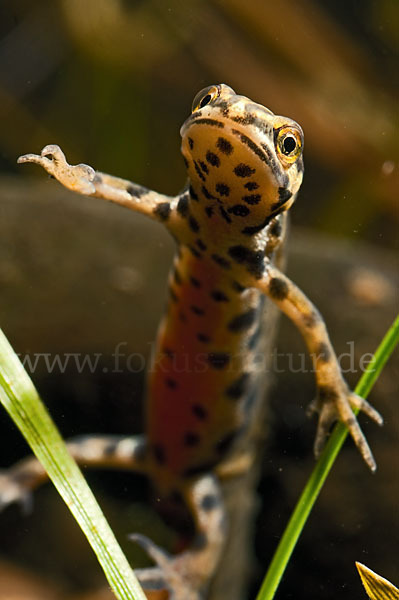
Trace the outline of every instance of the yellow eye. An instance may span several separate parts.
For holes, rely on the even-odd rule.
[[[291,126],[284,126],[275,133],[276,138],[276,147],[280,160],[287,164],[291,164],[296,161],[302,152],[303,142],[303,137],[302,133],[298,128]]]
[[[205,88],[198,92],[193,101],[192,108],[192,113],[202,108],[213,101],[220,96],[220,86],[213,85]]]

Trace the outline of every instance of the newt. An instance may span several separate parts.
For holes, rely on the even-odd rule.
[[[282,271],[280,257],[285,241],[288,212],[297,197],[304,173],[303,153],[304,139],[302,128],[291,119],[273,114],[270,110],[235,92],[231,87],[221,84],[208,87],[196,94],[191,113],[181,127],[183,158],[187,169],[188,183],[184,191],[175,197],[166,196],[129,181],[100,172],[85,164],[69,165],[58,145],[47,145],[39,155],[29,154],[20,157],[18,163],[38,163],[64,186],[78,193],[111,201],[147,216],[166,227],[176,241],[177,249],[169,279],[169,300],[158,330],[155,360],[148,378],[145,433],[137,437],[97,436],[71,440],[69,447],[76,460],[87,465],[121,466],[146,474],[160,498],[180,497],[191,512],[196,532],[190,548],[172,557],[141,534],[133,536],[150,554],[158,566],[136,571],[146,590],[166,590],[171,600],[197,600],[204,597],[207,585],[218,565],[228,528],[218,474],[222,466],[232,460],[263,400],[259,392],[261,375],[255,357],[262,338],[262,315],[265,296],[274,303],[299,329],[313,358],[318,396],[309,409],[319,415],[314,451],[319,455],[333,422],[337,420],[344,422],[370,470],[376,470],[375,461],[353,411],[358,408],[380,425],[383,419],[370,404],[352,392],[344,380],[323,320],[319,312],[306,296]],[[0,504],[22,498],[46,477],[35,459],[24,459],[0,479]]]

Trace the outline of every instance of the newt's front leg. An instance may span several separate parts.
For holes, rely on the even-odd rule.
[[[274,266],[270,265],[265,275],[258,281],[257,286],[274,301],[285,314],[293,321],[300,331],[305,341],[313,360],[316,373],[317,391],[316,399],[310,405],[310,411],[319,413],[318,427],[314,445],[314,449],[316,456],[320,454],[333,421],[340,420],[345,424],[366,462],[373,472],[376,468],[376,464],[370,448],[354,414],[352,409],[359,409],[365,413],[378,424],[382,426],[383,420],[380,414],[364,399],[352,392],[344,381],[338,361],[329,338],[325,324],[319,312],[307,297],[291,280]]]
[[[121,205],[159,221],[164,222],[168,221],[173,205],[177,203],[177,199],[155,192],[144,187],[124,179],[96,171],[92,167],[85,164],[71,165],[67,162],[64,153],[58,145],[51,144],[44,147],[40,155],[32,154],[27,154],[18,158],[18,163],[33,163],[41,166],[65,187],[80,194],[101,198]],[[165,224],[169,226],[170,222]]]

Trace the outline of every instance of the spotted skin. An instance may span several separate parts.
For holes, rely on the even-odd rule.
[[[80,193],[110,200],[153,218],[168,229],[177,242],[177,251],[169,281],[169,299],[165,315],[160,324],[154,361],[149,373],[145,438],[138,440],[99,438],[71,442],[72,452],[79,462],[135,469],[148,474],[158,494],[165,496],[179,493],[192,512],[197,530],[192,547],[177,557],[169,557],[146,538],[134,536],[150,553],[159,567],[138,572],[147,589],[168,589],[170,598],[176,600],[200,599],[222,553],[226,527],[222,498],[215,473],[239,440],[244,436],[259,401],[257,392],[260,378],[255,358],[262,335],[261,320],[263,300],[266,295],[297,325],[314,359],[318,396],[311,408],[320,414],[315,446],[316,455],[320,452],[332,422],[338,418],[345,423],[369,466],[375,468],[374,460],[352,410],[358,407],[379,423],[382,417],[367,403],[349,391],[343,379],[323,321],[317,310],[300,290],[278,268],[276,259],[284,241],[287,211],[294,202],[303,178],[303,134],[299,125],[236,93],[224,84],[203,89],[194,100],[192,112],[181,128],[183,158],[187,169],[189,183],[186,191],[175,197],[165,196],[128,181],[99,172],[86,165],[70,166],[58,145],[45,146],[40,155],[23,155],[18,161],[38,163],[68,188]],[[0,480],[0,498],[4,503],[23,498],[27,488],[33,488],[43,476],[34,460],[26,459]]]

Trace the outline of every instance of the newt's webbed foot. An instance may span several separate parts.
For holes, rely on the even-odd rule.
[[[376,471],[376,463],[367,441],[361,429],[353,409],[356,409],[363,412],[379,425],[383,425],[383,418],[365,399],[350,391],[344,382],[342,381],[337,389],[334,387],[323,386],[319,388],[317,397],[310,405],[308,411],[310,414],[316,411],[319,415],[319,421],[314,446],[315,455],[319,456],[324,446],[332,424],[338,420],[345,424],[356,445],[365,461],[372,471]]]
[[[129,539],[139,544],[148,554],[158,566],[157,567],[142,569],[134,569],[136,574],[145,591],[152,591],[157,592],[163,590],[168,592],[168,600],[202,600],[203,596],[195,580],[195,555],[189,551],[183,553],[175,557],[166,552],[147,537],[140,534],[130,534]],[[204,587],[199,584],[200,588]]]
[[[145,536],[138,534],[131,534],[129,538],[141,545],[158,566],[153,568],[134,570],[145,590],[167,590],[169,594],[168,600],[202,600],[208,584],[218,564],[224,544],[226,532],[226,517],[219,484],[216,478],[212,476],[204,476],[183,490],[184,499],[192,512],[196,528],[196,534],[192,543],[188,549],[180,554],[170,555]]]
[[[95,170],[91,167],[85,164],[69,165],[64,154],[58,145],[53,144],[43,147],[40,155],[32,154],[27,154],[19,157],[17,163],[24,163],[28,162],[38,164],[44,168],[47,172],[55,178],[63,185],[73,191],[86,195],[90,195],[95,193],[96,189],[93,182],[95,177]]]

